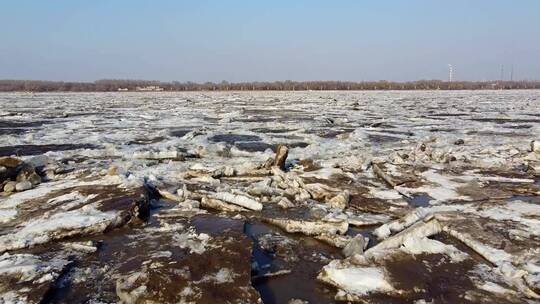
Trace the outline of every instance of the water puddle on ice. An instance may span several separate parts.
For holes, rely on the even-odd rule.
[[[415,196],[407,200],[409,204],[410,205],[414,207],[428,207],[433,199],[432,197],[427,194],[424,193],[424,194],[415,195]]]
[[[540,196],[528,195],[515,195],[510,198],[510,201],[520,201],[529,203],[534,204],[540,204]]]
[[[277,145],[270,144],[263,142],[238,142],[234,145],[240,150],[241,150],[249,152],[263,152],[269,149],[275,152]]]
[[[61,151],[83,149],[97,149],[98,147],[94,145],[86,144],[53,144],[49,145],[18,145],[14,146],[0,147],[0,156],[7,156],[16,155],[20,156],[31,155],[38,155],[43,154],[50,151]]]
[[[349,229],[346,234],[353,237],[359,234],[363,235],[365,237],[369,238],[369,242],[366,249],[368,249],[378,244],[379,242],[378,238],[373,234],[373,232],[376,228],[380,226],[381,225],[372,225],[370,226],[357,227],[351,226],[350,225]]]
[[[169,135],[173,137],[182,137],[186,135],[187,134],[193,130],[187,129],[179,128],[181,129],[174,129],[169,131]]]
[[[234,144],[237,142],[248,142],[259,141],[262,139],[259,137],[254,135],[234,134],[218,134],[208,138],[209,141],[216,142],[224,142],[230,144]]]

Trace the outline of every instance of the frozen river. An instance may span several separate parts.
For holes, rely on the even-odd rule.
[[[381,303],[538,303],[540,295],[540,91],[291,92],[81,93],[0,93],[0,174],[3,192],[0,197],[0,303],[268,303],[334,303],[338,301]]]

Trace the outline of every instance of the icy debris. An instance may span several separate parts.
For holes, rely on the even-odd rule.
[[[50,157],[46,155],[38,155],[29,158],[25,160],[25,163],[29,164],[34,167],[36,168],[40,168],[45,167],[45,166],[54,162],[54,160]]]
[[[512,255],[507,253],[503,250],[497,249],[481,243],[475,240],[469,235],[450,228],[444,227],[444,231],[448,233],[465,244],[483,257],[487,260],[496,265],[499,265],[505,262],[510,262],[512,259]]]
[[[0,292],[0,303],[5,304],[27,304],[28,302],[28,298],[25,294],[21,294],[17,292],[13,291],[7,291],[5,292]]]
[[[350,196],[349,191],[345,190],[332,198],[327,202],[330,207],[340,209],[342,210],[348,207]]]
[[[10,181],[6,183],[5,184],[3,188],[3,189],[5,193],[11,193],[15,191],[17,183],[12,181]]]
[[[373,234],[379,239],[383,239],[387,238],[392,234],[400,231],[427,217],[431,213],[429,209],[425,208],[418,208],[413,211],[409,213],[405,216],[401,218],[383,225],[374,230]]]
[[[0,252],[24,248],[75,235],[83,235],[101,233],[109,227],[121,224],[120,214],[116,212],[103,212],[96,209],[94,205],[87,205],[81,208],[71,211],[57,213],[50,216],[45,216],[27,223],[19,229],[12,233],[0,236]]]
[[[291,299],[286,303],[289,304],[310,304],[308,303],[310,302],[306,301],[299,299]]]
[[[531,149],[531,152],[540,153],[540,141],[538,140],[532,140],[530,145]]]
[[[177,195],[174,194],[165,190],[159,189],[158,190],[159,194],[164,198],[175,202],[182,203],[185,199],[183,196]]]
[[[383,190],[374,188],[370,188],[370,194],[374,197],[386,200],[393,200],[402,199],[403,197],[398,191],[391,189],[387,190]]]
[[[391,176],[384,172],[384,170],[380,168],[379,164],[375,163],[372,163],[372,169],[375,175],[377,176],[393,188],[399,185],[397,181],[394,180]]]
[[[95,253],[98,249],[96,245],[92,241],[89,241],[85,242],[71,242],[63,243],[63,247],[67,249],[69,249],[80,252],[87,253]]]
[[[150,233],[161,233],[170,232],[183,231],[185,228],[183,224],[179,223],[171,223],[173,224],[164,221],[160,221],[160,226],[158,227],[149,227],[144,229]]]
[[[375,253],[379,250],[397,248],[404,244],[404,242],[412,237],[415,238],[421,238],[430,236],[441,232],[443,228],[439,221],[435,217],[425,222],[419,222],[395,235],[389,238],[388,238],[366,251],[366,255],[370,254]]]
[[[178,151],[173,150],[171,151],[140,151],[134,152],[133,157],[133,158],[137,159],[156,160],[174,160],[181,161],[185,160],[185,155],[182,153]]]
[[[21,181],[23,182],[18,182],[15,186],[15,190],[19,192],[25,191],[31,189],[33,186],[31,182],[29,181]]]
[[[321,220],[325,222],[339,223],[348,221],[348,216],[340,210],[334,209],[326,210],[328,209],[323,209],[323,215],[325,216],[322,216]]]
[[[493,264],[497,266],[496,270],[502,274],[507,280],[507,282],[519,289],[530,297],[540,299],[540,295],[531,289],[532,286],[527,286],[527,282],[526,280],[529,273],[527,270],[517,268],[513,263],[514,259],[512,255],[502,250],[491,247],[476,240],[468,234],[459,232],[457,230],[449,228],[445,226],[444,231],[459,240],[480,255]]]
[[[332,176],[337,175],[344,174],[344,172],[342,169],[338,168],[325,167],[314,171],[304,172],[301,177],[308,177],[327,180],[331,178]]]
[[[97,194],[84,195],[77,191],[72,192],[49,199],[47,202],[48,205],[54,206],[58,205],[59,210],[69,210],[80,206],[97,197]]]
[[[271,167],[272,178],[273,184],[277,185],[280,188],[284,189],[291,188],[295,189],[304,188],[304,183],[301,177],[300,177],[294,172],[284,172],[276,167]]]
[[[206,251],[207,247],[211,247],[214,245],[209,244],[211,237],[207,234],[203,233],[197,234],[193,228],[192,228],[187,231],[182,233],[177,233],[173,235],[173,239],[177,245],[181,248],[188,248],[190,253],[202,254]]]
[[[524,268],[528,273],[529,274],[525,275],[524,279],[526,283],[536,294],[540,294],[540,266],[536,265],[533,266],[532,263],[528,263]]]
[[[116,294],[120,299],[121,303],[126,304],[133,304],[137,303],[140,297],[146,293],[147,287],[148,277],[146,273],[142,272],[135,272],[125,276],[121,277],[117,279],[116,284]]]
[[[320,201],[325,201],[332,198],[334,195],[340,191],[339,189],[328,186],[323,184],[317,183],[309,183],[311,184],[306,184],[304,185],[304,189],[305,189],[309,192],[313,199]]]
[[[277,226],[281,228],[290,233],[301,233],[312,236],[314,235],[329,234],[345,234],[348,229],[348,221],[336,222],[310,221],[300,220],[278,219],[274,219],[270,218],[268,219],[264,219],[266,222]]]
[[[12,209],[0,209],[0,224],[7,223],[16,218],[17,212],[16,210]]]
[[[54,272],[59,273],[64,267],[70,263],[69,261],[61,259],[54,259],[48,262],[44,262],[37,256],[30,254],[13,254],[5,253],[0,256],[0,277],[6,278],[7,277],[15,278],[19,282],[43,281],[50,277],[48,276]],[[52,276],[50,280],[52,282]]]
[[[513,92],[474,93],[469,92],[331,93],[279,93],[281,111],[267,104],[274,96],[254,96],[237,93],[180,93],[169,96],[150,96],[158,99],[160,107],[146,101],[150,95],[130,96],[91,95],[95,111],[77,119],[61,120],[67,128],[57,128],[58,108],[80,108],[89,98],[78,96],[38,96],[22,99],[18,93],[0,96],[5,120],[9,123],[11,114],[20,114],[17,121],[45,117],[53,126],[44,125],[31,132],[35,146],[63,141],[76,144],[103,141],[103,130],[107,129],[105,149],[81,151],[53,151],[34,161],[24,159],[34,167],[46,166],[38,173],[64,180],[61,184],[48,182],[21,193],[14,192],[16,183],[4,183],[10,167],[0,163],[1,187],[13,190],[0,199],[0,220],[8,230],[2,237],[11,236],[36,220],[43,225],[44,215],[29,209],[37,203],[44,203],[43,209],[51,214],[79,207],[86,199],[67,195],[48,201],[57,192],[63,194],[80,185],[80,180],[110,173],[117,184],[128,185],[148,177],[158,185],[169,185],[188,182],[191,190],[161,194],[178,202],[178,206],[158,208],[153,215],[162,226],[150,225],[142,229],[126,228],[149,237],[164,234],[178,237],[145,254],[150,259],[165,255],[165,245],[179,248],[178,240],[188,253],[191,245],[198,251],[205,238],[182,225],[199,207],[242,210],[246,208],[211,196],[212,191],[244,196],[268,208],[260,217],[273,218],[284,212],[281,225],[293,231],[300,231],[339,248],[354,247],[342,268],[351,268],[360,280],[344,280],[353,285],[372,276],[354,271],[358,268],[376,268],[389,285],[400,286],[400,282],[390,282],[378,260],[365,258],[373,248],[361,255],[361,239],[342,234],[348,225],[383,225],[376,231],[383,244],[378,251],[383,262],[422,253],[441,254],[463,258],[462,253],[450,246],[422,236],[434,232],[417,228],[429,226],[431,212],[441,224],[453,227],[452,220],[465,223],[460,232],[476,238],[467,221],[488,222],[489,236],[503,235],[505,240],[495,240],[494,250],[477,248],[487,256],[500,254],[501,259],[491,257],[497,267],[486,266],[486,272],[498,272],[502,278],[480,280],[480,295],[497,292],[501,288],[514,290],[517,294],[503,293],[516,302],[527,301],[515,286],[527,286],[534,291],[538,291],[538,252],[523,254],[523,247],[537,250],[538,213],[534,205],[516,201],[506,202],[497,197],[462,205],[455,200],[466,200],[460,192],[473,194],[483,186],[490,190],[494,183],[505,183],[500,191],[511,195],[538,194],[535,171],[540,172],[540,159],[537,141],[528,146],[539,129],[533,116],[538,92]],[[266,166],[260,166],[272,152],[247,152],[222,144],[209,144],[208,135],[250,132],[259,134],[264,144],[302,142],[308,146],[288,149],[298,159],[315,161],[315,165],[295,166],[288,172],[278,169],[286,163],[275,156]],[[119,293],[124,295],[123,302],[165,301],[149,291],[157,284],[147,284],[143,275],[126,285],[120,284]],[[351,195],[361,196],[367,187],[369,197],[378,198],[374,204],[360,202],[369,213],[358,212],[356,207],[333,213],[327,203],[347,189]],[[401,196],[422,192],[435,198],[431,207],[393,222],[393,217],[403,215],[408,209],[395,203]],[[182,285],[178,290],[186,301],[205,301],[210,289]],[[54,247],[69,252],[93,250],[91,246],[50,242],[45,248]],[[23,135],[7,134],[2,137],[5,147],[27,144]],[[384,170],[381,174],[393,188],[385,190],[372,181],[377,168]],[[160,161],[190,156],[182,151],[205,156],[196,163]],[[24,298],[24,294],[6,289],[10,292],[0,295],[0,302]],[[126,141],[140,138],[151,151],[137,151]],[[431,300],[431,285],[425,290],[404,291],[406,299],[412,293]],[[190,133],[154,140],[155,136],[168,135],[170,126]],[[501,176],[484,176],[470,169],[480,167],[488,168],[487,172],[501,172]],[[356,288],[345,284],[354,292],[339,291],[338,298],[353,300]],[[327,111],[330,130],[325,120],[309,120],[322,109]],[[505,113],[503,122],[486,120],[488,113]],[[378,301],[378,296],[362,295],[355,299],[365,302]],[[47,103],[37,114],[24,109]],[[111,167],[110,155],[129,158],[114,161],[118,168]],[[132,110],[141,107],[151,113],[142,117]],[[217,278],[219,269],[229,265],[219,265],[208,274]],[[345,176],[352,182],[342,189],[343,180],[335,175]],[[324,128],[332,138],[322,137],[315,133]],[[322,178],[335,188],[313,183]],[[442,273],[444,282],[453,281],[451,275]],[[209,246],[221,241],[217,239],[204,245],[207,254]],[[459,106],[472,107],[469,111],[456,111]],[[360,265],[355,261],[361,257],[369,261]],[[136,154],[143,158],[150,157],[154,160],[140,161]],[[184,147],[171,153],[168,147]],[[426,267],[439,266],[425,260]],[[418,107],[418,103],[426,101],[426,107]],[[524,126],[522,119],[534,122]],[[375,164],[371,170],[366,170],[369,163]],[[68,174],[70,169],[83,174]],[[293,245],[291,251],[303,252]],[[141,122],[141,118],[159,118]],[[159,273],[166,280],[169,273]],[[207,258],[193,253],[196,259]],[[61,158],[59,165],[50,163]],[[344,136],[332,134],[346,131]],[[290,209],[281,210],[273,204]],[[485,240],[478,238],[479,247]],[[225,270],[222,277],[229,281]],[[101,297],[99,287],[94,292]],[[226,242],[238,241],[230,237]],[[180,257],[174,253],[171,260]]]
[[[265,181],[264,181],[250,185],[247,191],[248,194],[255,196],[280,196],[284,195],[285,191],[281,189],[272,187],[266,185]]]
[[[247,211],[247,209],[237,205],[227,203],[221,200],[207,197],[202,197],[200,205],[204,208],[231,212],[238,212]]]
[[[488,281],[478,287],[481,289],[491,293],[503,294],[514,295],[516,294],[516,292],[510,289],[505,288],[493,282]]]
[[[361,227],[362,226],[368,226],[380,224],[385,223],[391,220],[391,217],[387,215],[383,214],[377,214],[367,213],[355,214],[349,211],[344,212],[346,213],[348,217],[348,221],[350,225],[355,226]]]
[[[426,185],[416,189],[414,189],[418,192],[422,192],[426,193],[437,201],[440,202],[459,199],[464,200],[470,199],[466,196],[458,195],[457,188],[466,184],[456,182],[452,179],[439,173],[434,170],[427,170],[420,175],[431,183],[437,185],[436,187],[433,187]]]
[[[212,282],[216,284],[232,283],[237,276],[238,278],[238,274],[234,273],[231,269],[227,268],[221,268],[217,273],[210,275],[205,275],[201,280],[193,282],[195,283]]]
[[[389,293],[396,292],[383,268],[375,267],[365,267],[352,265],[345,261],[334,260],[327,265],[323,267],[317,278],[322,281],[338,288],[338,292],[336,295],[336,300],[353,301],[357,300],[370,293],[378,292],[385,293]]]
[[[219,168],[212,171],[211,174],[211,175],[213,178],[230,177],[234,176],[236,173],[235,169],[232,167],[228,166],[224,166],[224,167]]]
[[[364,250],[367,246],[369,239],[366,242],[366,238],[362,235],[358,234],[349,241],[342,251],[345,257],[349,257],[354,255],[357,254],[363,254]]]
[[[68,179],[59,181],[49,182],[45,184],[41,184],[37,187],[30,190],[19,193],[15,193],[4,200],[0,200],[0,209],[16,208],[17,206],[33,199],[46,196],[54,192],[74,187],[109,185],[117,185],[121,186],[125,181],[123,178],[116,176],[114,177],[108,177],[97,180],[89,181],[82,181],[75,179]]]
[[[83,195],[78,191],[73,191],[68,193],[53,197],[45,202],[49,205],[53,205],[69,203],[69,202],[77,200],[84,202],[88,201],[88,197]]]
[[[465,212],[476,214],[482,217],[489,218],[499,221],[513,221],[522,224],[527,227],[521,234],[528,237],[533,236],[540,236],[540,220],[535,218],[540,217],[540,205],[536,204],[532,204],[520,201],[512,201],[503,205],[499,205],[489,208],[477,210],[466,210]]]
[[[288,261],[295,261],[299,259],[296,255],[296,250],[298,245],[298,241],[278,233],[267,233],[257,238],[257,242],[260,247],[267,252],[274,254]]]
[[[342,249],[346,247],[352,239],[351,237],[345,235],[329,234],[324,233],[324,234],[315,235],[314,238],[330,245],[337,248],[341,248]]]
[[[465,179],[477,180],[481,182],[491,182],[510,183],[527,183],[531,184],[535,182],[534,179],[514,178],[505,177],[497,176],[472,176],[468,177],[461,177]]]
[[[34,186],[38,184],[42,181],[40,176],[39,176],[35,170],[34,166],[31,165],[27,163],[23,163],[23,164],[18,167],[17,166],[18,172],[16,178],[17,183],[24,182],[29,182]]]
[[[262,204],[257,201],[253,199],[243,195],[230,193],[226,192],[220,192],[209,195],[212,198],[243,207],[250,210],[259,211],[263,208]]]
[[[151,257],[155,259],[160,258],[168,258],[172,257],[172,252],[170,251],[160,251],[152,254]]]
[[[265,273],[258,275],[252,276],[252,280],[257,280],[263,278],[269,278],[274,277],[291,274],[292,272],[291,270],[287,269],[283,269],[277,271]]]
[[[403,243],[403,250],[411,254],[419,254],[423,253],[434,254],[445,254],[449,256],[452,262],[456,263],[464,260],[468,258],[469,256],[452,245],[448,245],[443,243],[436,240],[432,240],[425,237],[410,236],[406,238]]]
[[[277,204],[279,206],[284,209],[288,209],[293,207],[295,206],[289,199],[285,197],[281,197]]]
[[[20,192],[28,190],[41,183],[41,177],[36,172],[34,166],[29,163],[21,161],[20,159],[9,157],[0,157],[0,184],[5,193],[11,193],[15,191]]]

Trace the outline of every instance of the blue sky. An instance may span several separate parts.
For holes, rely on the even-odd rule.
[[[426,0],[392,1],[309,1],[305,0],[251,1],[215,1],[57,0],[46,1],[0,0],[0,79],[33,79],[87,81],[105,78],[118,78],[190,81],[313,80],[386,80],[447,79],[449,62],[455,67],[455,78],[465,80],[487,80],[500,78],[500,68],[504,65],[506,79],[513,65],[515,79],[540,79],[540,1],[461,0],[453,1]]]

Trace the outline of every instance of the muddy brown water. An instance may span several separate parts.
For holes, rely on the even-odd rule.
[[[343,258],[339,250],[316,240],[299,234],[291,234],[271,225],[262,222],[254,218],[244,221],[210,215],[201,215],[193,218],[190,223],[195,226],[198,232],[213,234],[226,234],[232,230],[237,230],[240,224],[244,234],[250,238],[253,244],[251,254],[251,266],[252,284],[258,292],[265,304],[287,303],[290,299],[299,299],[306,300],[310,303],[335,303],[334,299],[335,289],[320,282],[316,279],[319,271],[333,258]],[[296,256],[293,261],[286,257],[264,250],[259,244],[259,238],[269,234],[277,234],[297,242],[298,246],[290,253]],[[290,270],[290,273],[269,277],[263,276],[282,270]]]
[[[73,241],[94,241],[100,244],[97,252],[80,258],[75,257],[72,266],[68,267],[47,293],[41,303],[86,303],[97,300],[101,302],[116,303],[118,299],[116,287],[118,278],[141,271],[147,274],[149,279],[145,284],[147,291],[140,300],[150,300],[162,303],[173,303],[181,300],[180,291],[196,282],[196,287],[206,291],[197,299],[197,303],[221,303],[226,300],[243,299],[253,304],[259,296],[255,291],[245,291],[242,286],[250,286],[250,277],[251,241],[243,233],[243,221],[224,218],[212,215],[197,217],[190,223],[184,217],[172,220],[176,223],[181,223],[187,227],[194,225],[198,233],[208,233],[214,239],[223,243],[223,248],[210,248],[200,254],[190,253],[189,249],[178,247],[175,242],[173,233],[157,232],[151,233],[148,228],[160,226],[154,216],[174,205],[161,202],[153,212],[147,224],[131,225],[99,235],[82,238],[72,238]],[[205,282],[206,275],[218,272],[222,268],[232,269],[235,274],[235,282],[226,282],[215,286],[211,281]],[[170,252],[170,256],[161,257],[155,255],[163,252]],[[84,280],[73,280],[83,273]],[[159,264],[148,264],[149,261]],[[234,242],[226,241],[233,238]],[[144,265],[157,265],[155,267]]]
[[[341,253],[336,249],[316,240],[296,234],[289,234],[273,226],[256,221],[251,221],[245,224],[245,233],[252,238],[254,244],[253,249],[252,262],[257,264],[263,273],[269,273],[281,270],[290,270],[291,273],[272,277],[252,279],[252,284],[259,293],[264,303],[269,304],[287,303],[290,299],[299,299],[307,301],[310,303],[335,303],[334,297],[336,290],[318,281],[316,278],[321,269],[333,258],[342,258]],[[298,259],[295,263],[284,260],[284,258],[265,251],[259,246],[257,241],[259,237],[269,233],[279,233],[297,241],[299,245],[295,249],[294,254],[298,255]],[[254,272],[259,275],[262,273]]]
[[[160,226],[155,216],[175,206],[166,202],[159,202],[152,211],[152,215],[146,224],[133,224],[99,235],[68,239],[68,241],[92,241],[99,245],[97,253],[79,257],[71,257],[72,262],[49,289],[40,291],[44,296],[41,303],[83,303],[95,300],[110,302],[117,302],[116,283],[118,277],[142,270],[141,267],[149,260],[173,263],[164,268],[151,269],[145,268],[151,280],[147,284],[147,289],[153,292],[142,297],[165,302],[178,301],[178,292],[190,282],[202,280],[207,273],[227,267],[232,269],[241,276],[234,279],[240,282],[216,286],[207,284],[203,298],[197,303],[219,303],[223,300],[239,298],[236,285],[247,279],[258,293],[251,296],[261,297],[264,304],[286,303],[291,299],[299,299],[306,300],[310,303],[335,303],[334,297],[336,290],[316,280],[319,271],[331,260],[342,257],[339,250],[316,240],[299,234],[289,234],[276,227],[261,222],[255,219],[245,220],[233,219],[215,214],[198,215],[190,219],[180,218],[173,221],[196,228],[197,233],[207,233],[215,239],[235,239],[228,245],[226,253],[219,249],[209,251],[200,255],[191,253],[174,245],[174,241],[170,234],[164,233],[148,234],[146,228]],[[257,242],[261,237],[269,233],[280,234],[297,242],[298,246],[293,248],[294,260],[263,250]],[[31,251],[42,256],[51,256],[61,248],[57,245],[49,246],[38,246]],[[149,259],[154,253],[168,251],[172,253],[169,259],[157,258]],[[290,273],[272,277],[260,276],[280,270],[290,270]],[[186,269],[190,269],[190,278],[185,278],[178,274]],[[73,280],[82,273],[86,276],[84,280]],[[36,290],[36,299],[40,298]],[[233,256],[229,252],[236,252]]]
[[[387,262],[385,266],[395,287],[406,291],[410,294],[404,296],[405,300],[410,300],[425,299],[427,302],[436,301],[436,303],[473,303],[463,298],[466,291],[474,288],[473,282],[469,278],[467,274],[474,267],[474,262],[467,260],[461,263],[443,263],[446,257],[440,254],[429,255],[425,254],[403,257],[401,259]],[[427,263],[431,267],[426,267]]]

